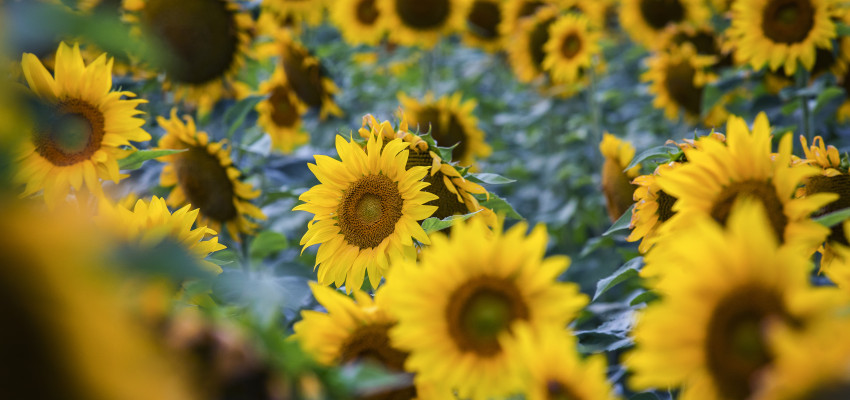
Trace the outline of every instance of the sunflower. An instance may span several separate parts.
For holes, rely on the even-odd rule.
[[[441,35],[462,31],[465,23],[472,0],[433,0],[426,2],[418,0],[376,0],[379,12],[387,17],[387,25],[393,34],[393,41],[403,45],[416,46],[427,48],[434,47]]]
[[[577,342],[572,333],[557,325],[548,325],[536,330],[524,323],[517,323],[512,327],[513,339],[508,335],[501,344],[509,359],[515,360],[515,375],[522,377],[525,384],[523,392],[528,400],[568,399],[575,400],[608,400],[614,398],[611,387],[606,381],[606,362],[604,356],[600,354],[593,355],[583,360],[579,356],[576,350]]]
[[[262,4],[273,11],[281,21],[286,21],[289,25],[304,22],[312,26],[320,25],[324,17],[324,12],[328,5],[328,0],[266,0]],[[339,4],[334,4],[335,8]]]
[[[119,172],[118,161],[132,153],[120,147],[130,145],[129,141],[150,141],[150,135],[142,128],[144,120],[135,116],[142,112],[135,108],[145,100],[128,100],[121,97],[134,97],[133,92],[111,91],[112,83],[111,69],[113,61],[104,54],[85,66],[78,44],[72,48],[61,42],[56,53],[56,64],[53,77],[34,54],[24,53],[21,64],[29,88],[39,101],[39,116],[30,133],[31,140],[20,140],[17,180],[27,185],[22,196],[27,196],[42,190],[48,207],[54,207],[66,197],[72,187],[78,192],[87,190],[96,195],[102,194],[100,178],[117,182],[123,177]]]
[[[287,154],[292,152],[294,148],[309,142],[309,134],[302,129],[302,122],[301,115],[307,108],[299,101],[287,82],[281,67],[277,67],[270,78],[260,85],[258,94],[269,97],[258,103],[255,108],[258,113],[257,124],[270,136],[272,143],[272,148]]]
[[[499,26],[502,20],[502,0],[473,0],[470,9],[466,18],[466,28],[463,34],[463,42],[469,46],[478,47],[488,52],[494,52],[502,50],[503,42],[503,37],[499,30]]]
[[[499,25],[499,30],[503,37],[508,37],[512,35],[517,31],[519,22],[526,18],[531,17],[539,10],[553,4],[553,0],[502,0],[501,21]]]
[[[543,258],[547,237],[545,226],[539,225],[526,237],[527,225],[522,221],[503,233],[500,225],[492,233],[483,221],[473,219],[454,224],[450,238],[438,232],[432,235],[432,245],[422,250],[418,265],[411,260],[395,265],[383,289],[383,299],[389,312],[398,318],[399,324],[390,330],[390,338],[397,348],[410,352],[405,366],[427,382],[434,382],[447,389],[456,390],[459,398],[482,399],[509,395],[519,388],[522,380],[512,372],[516,360],[508,356],[500,344],[500,337],[511,336],[511,325],[519,321],[526,321],[535,331],[545,324],[566,325],[588,301],[575,284],[557,282],[556,278],[570,264],[567,257]]]
[[[635,154],[635,148],[628,142],[622,141],[617,137],[606,132],[599,146],[600,151],[605,159],[602,169],[602,189],[605,196],[608,213],[612,222],[618,220],[633,203],[633,194],[638,187],[630,182],[639,175],[640,166],[637,165],[628,170],[624,171],[631,162]]]
[[[623,28],[635,42],[639,43],[648,48],[655,49],[658,45],[663,43],[660,39],[668,26],[688,22],[699,25],[708,21],[710,14],[708,9],[702,0],[622,0],[620,11],[620,22]]]
[[[696,54],[702,56],[712,56],[721,57],[721,40],[710,24],[704,24],[697,27],[692,24],[678,24],[669,26],[662,32],[659,38],[660,44],[657,48],[662,51],[669,51],[669,49],[685,46],[693,46]]]
[[[560,7],[560,9],[565,10],[570,14],[583,16],[587,18],[589,25],[592,29],[601,29],[605,27],[605,14],[607,5],[605,0],[594,1],[576,0],[553,0],[552,2]]]
[[[125,8],[134,12],[130,19],[138,25],[142,32],[160,43],[165,50],[161,61],[154,65],[166,75],[165,89],[173,88],[176,102],[184,99],[198,106],[199,114],[206,115],[219,99],[231,95],[231,86],[239,69],[243,64],[250,43],[253,21],[248,13],[240,11],[237,3],[232,0],[125,0]]]
[[[558,9],[553,6],[548,6],[538,10],[534,15],[518,21],[516,29],[509,38],[506,45],[511,67],[520,82],[530,82],[544,77],[544,69],[543,65],[546,55],[545,45],[550,41],[550,28],[558,18]]]
[[[590,29],[587,18],[582,15],[568,14],[557,19],[549,30],[549,40],[544,44],[545,57],[542,64],[542,68],[549,73],[552,81],[557,84],[576,84],[582,77],[583,72],[592,66],[594,56],[599,56],[601,51],[599,44],[600,34]]]
[[[672,209],[675,213],[664,226],[676,231],[674,236],[689,229],[690,221],[700,215],[709,215],[721,224],[726,223],[732,205],[736,199],[742,197],[759,199],[765,207],[771,222],[775,239],[782,243],[799,245],[802,253],[814,251],[822,241],[822,233],[828,230],[810,219],[810,215],[834,199],[834,195],[821,193],[802,198],[794,198],[794,192],[804,178],[818,174],[818,169],[810,166],[791,166],[791,135],[786,135],[781,139],[778,153],[771,154],[771,129],[765,113],[759,113],[751,132],[742,118],[732,116],[727,123],[725,144],[718,140],[703,140],[700,147],[683,149],[688,163],[657,178],[657,182],[663,191],[677,199]]]
[[[252,234],[258,226],[246,217],[262,220],[266,218],[262,211],[249,202],[260,195],[260,191],[253,189],[251,185],[239,180],[241,173],[234,165],[229,155],[229,148],[225,141],[211,142],[206,132],[197,132],[194,120],[189,116],[185,116],[185,123],[178,118],[176,109],[172,109],[170,121],[162,117],[157,118],[158,123],[166,130],[166,134],[159,140],[158,146],[162,149],[186,149],[186,151],[162,157],[166,164],[160,176],[160,184],[165,187],[173,187],[167,199],[167,204],[175,208],[189,203],[200,210],[198,225],[206,225],[219,233],[223,224],[233,239],[239,241],[239,233]]]
[[[489,193],[481,186],[464,178],[456,167],[444,161],[438,154],[438,149],[434,149],[422,138],[410,132],[405,115],[400,112],[400,121],[398,130],[394,130],[388,121],[381,123],[373,115],[368,115],[363,118],[363,125],[359,131],[360,136],[367,139],[374,133],[383,135],[383,140],[387,142],[398,138],[403,140],[408,146],[409,155],[404,169],[408,169],[418,166],[427,167],[429,171],[423,181],[430,184],[424,190],[437,196],[434,204],[438,209],[430,216],[442,219],[455,215],[476,212],[481,214],[475,218],[484,218],[492,227],[496,222],[496,215],[492,210],[481,206],[478,201],[472,194],[486,195],[489,199]]]
[[[733,3],[731,27],[729,29],[730,45],[734,46],[736,59],[749,63],[756,71],[767,65],[774,71],[781,67],[788,76],[794,75],[799,61],[805,69],[812,70],[815,63],[816,48],[832,50],[832,41],[836,36],[836,26],[830,17],[837,0],[741,0]]]
[[[639,316],[634,330],[635,350],[624,359],[624,363],[633,373],[628,383],[634,389],[681,387],[681,400],[744,399],[753,394],[755,378],[769,366],[775,355],[769,345],[769,323],[799,328],[826,311],[824,305],[833,303],[838,294],[836,288],[810,287],[807,275],[808,259],[806,254],[791,246],[781,246],[776,238],[770,210],[754,199],[742,198],[733,204],[724,228],[707,214],[694,215],[689,221],[691,227],[658,243],[646,260],[646,268],[665,269],[668,273],[653,287],[661,296],[661,301],[652,304]],[[730,145],[737,139],[730,135]]]
[[[140,243],[144,245],[151,245],[160,242],[164,237],[168,237],[180,244],[213,272],[220,273],[222,268],[210,262],[203,261],[209,254],[227,247],[218,242],[217,232],[204,226],[192,227],[200,213],[198,209],[191,210],[191,205],[187,205],[176,211],[170,212],[164,199],[153,196],[149,202],[138,200],[131,210],[119,204],[112,205],[105,201],[100,202],[100,214],[98,218],[101,225],[114,232],[122,239]]]
[[[415,258],[414,239],[427,245],[431,242],[417,221],[430,217],[438,207],[424,204],[438,197],[423,190],[429,183],[421,182],[427,173],[426,167],[405,168],[408,159],[407,144],[399,138],[384,144],[383,134],[377,133],[370,135],[365,151],[354,140],[349,142],[338,135],[336,139],[336,148],[341,161],[322,155],[315,156],[317,164],[307,164],[321,183],[298,197],[303,203],[293,209],[313,213],[314,217],[300,243],[305,248],[320,243],[316,259],[319,283],[326,285],[333,283],[338,287],[345,284],[347,291],[361,289],[367,270],[371,286],[375,289],[391,264],[409,256]]]
[[[638,176],[631,182],[638,187],[634,190],[633,199],[635,204],[630,223],[631,233],[625,240],[632,242],[640,240],[639,251],[644,254],[650,249],[657,239],[657,229],[674,215],[673,206],[677,199],[663,191],[657,182],[659,176],[682,165],[676,162],[671,162],[666,164],[660,164],[652,174]]]
[[[836,117],[837,121],[842,124],[846,124],[850,119],[850,69],[841,76],[839,80],[841,88],[844,89],[845,96],[847,96],[847,98],[838,109]]]
[[[336,3],[331,11],[331,18],[340,31],[344,39],[351,44],[355,45],[360,44],[374,45],[380,42],[387,30],[382,16],[377,7],[377,0],[341,0]]]

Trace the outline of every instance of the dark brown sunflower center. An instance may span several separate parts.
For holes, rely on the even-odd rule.
[[[668,65],[665,72],[664,86],[670,97],[674,101],[688,113],[691,115],[700,115],[701,110],[702,90],[694,85],[694,76],[696,72],[688,60],[682,60],[678,62]]]
[[[319,63],[307,63],[311,56],[305,53],[300,49],[291,46],[285,50],[282,59],[282,65],[288,81],[295,94],[306,104],[311,107],[317,108],[322,106],[322,101],[325,94],[324,88],[322,82],[324,75],[322,68]]]
[[[658,207],[657,213],[659,222],[664,222],[671,218],[675,213],[672,209],[677,199],[662,190],[659,190],[657,199]]]
[[[276,86],[271,92],[269,99],[269,101],[272,107],[271,118],[275,125],[281,127],[293,127],[298,120],[299,116],[295,105],[291,102],[288,89],[282,86]]]
[[[468,24],[472,33],[477,36],[484,39],[494,39],[499,37],[498,26],[501,21],[501,10],[498,3],[488,0],[476,0],[467,18]]]
[[[579,396],[574,394],[570,386],[564,384],[558,380],[551,379],[546,382],[546,400],[579,400],[582,398]]]
[[[669,24],[682,21],[685,17],[685,9],[680,0],[640,0],[640,12],[643,19],[649,26],[655,30],[660,30],[664,28]]]
[[[446,318],[449,328],[450,335],[461,351],[468,351],[487,357],[496,355],[502,350],[498,340],[498,336],[510,328],[511,323],[517,320],[528,320],[530,310],[515,283],[505,278],[486,276],[481,276],[470,280],[454,291],[449,299],[446,311]]]
[[[203,215],[220,222],[229,221],[235,218],[239,214],[234,205],[234,191],[233,184],[227,174],[226,167],[221,165],[217,156],[208,153],[205,147],[191,147],[185,152],[177,154],[175,165],[178,183],[193,208],[197,207]]]
[[[429,1],[413,0],[395,0],[396,8],[399,17],[404,25],[413,29],[426,31],[442,27],[448,19],[451,13],[451,4],[450,0],[433,0]]]
[[[517,18],[523,18],[534,15],[536,11],[545,5],[545,3],[541,1],[532,0],[530,1],[524,1],[522,5],[519,8]]]
[[[738,198],[745,197],[750,197],[760,200],[764,206],[777,239],[781,243],[784,239],[784,233],[788,220],[784,213],[784,205],[782,201],[778,196],[774,187],[769,181],[744,181],[742,182],[735,182],[724,188],[715,200],[711,212],[711,216],[718,222],[725,225],[735,202]]]
[[[570,35],[565,38],[562,42],[561,51],[563,56],[568,59],[571,59],[580,52],[582,46],[582,42],[579,36],[575,33],[571,33]]]
[[[228,7],[228,3],[221,0],[151,0],[146,3],[141,16],[141,20],[145,30],[155,38],[168,51],[162,66],[170,79],[187,84],[202,84],[223,77],[234,63],[239,45],[238,29],[235,20],[235,15]]]
[[[432,176],[430,170],[433,159],[429,152],[424,152],[410,151],[405,170],[415,166],[424,166],[429,168],[429,172],[423,180],[431,184],[423,190],[436,195],[438,199],[428,203],[439,208],[430,216],[441,219],[454,215],[463,214],[470,212],[464,203],[458,200],[458,196],[449,190],[444,181],[445,176],[442,172],[438,172]]]
[[[406,358],[407,354],[396,349],[391,346],[388,336],[388,331],[392,326],[388,324],[382,324],[378,325],[369,325],[363,326],[351,333],[340,349],[340,363],[359,362],[367,360],[378,363],[391,371],[404,371],[403,365]]]
[[[808,36],[814,26],[815,9],[810,0],[771,0],[764,10],[762,22],[762,29],[766,37],[774,42],[790,44],[804,41]]]
[[[459,118],[453,112],[449,111],[448,115],[442,114],[445,112],[435,107],[425,107],[418,115],[418,119],[420,130],[425,129],[430,124],[430,132],[431,136],[440,147],[449,147],[456,145],[452,152],[452,156],[453,160],[458,160],[466,155],[467,148],[466,141],[466,131]]]
[[[95,152],[101,147],[105,132],[105,119],[103,113],[94,106],[82,100],[70,98],[62,100],[54,107],[53,111],[45,121],[40,121],[34,132],[32,139],[36,152],[48,161],[57,166],[69,166],[90,159]]]
[[[375,5],[375,0],[361,0],[357,5],[356,12],[357,18],[359,22],[365,25],[373,25],[379,16],[379,12]]]
[[[745,399],[751,394],[751,382],[755,373],[770,363],[772,359],[764,333],[764,325],[769,318],[782,318],[791,322],[785,308],[780,294],[771,289],[757,286],[740,287],[722,298],[715,307],[709,320],[705,342],[705,354],[709,371],[715,384],[725,399]]]
[[[694,47],[698,54],[705,55],[718,55],[719,53],[716,38],[711,32],[704,31],[700,31],[692,34],[679,33],[673,37],[673,42],[679,45],[686,43],[691,43]]]
[[[542,72],[542,64],[545,58],[546,54],[544,47],[550,37],[549,28],[556,18],[550,18],[535,25],[527,39],[531,58],[534,66],[537,71]]]
[[[399,192],[397,183],[384,175],[368,175],[351,184],[344,194],[338,210],[340,231],[348,243],[363,249],[376,247],[387,237],[395,231],[395,226],[402,215],[403,200]]]
[[[812,69],[811,75],[814,77],[828,71],[836,64],[837,60],[832,51],[827,49],[817,48],[815,55],[815,63]]]
[[[850,207],[850,175],[840,175],[829,177],[819,175],[809,178],[805,186],[806,195],[810,195],[818,193],[837,193],[840,197],[817,212],[813,216],[819,216]],[[837,242],[846,246],[850,246],[850,242],[846,236],[843,229],[843,224],[835,224],[827,241],[833,242]]]
[[[850,398],[850,383],[846,382],[837,382],[818,388],[800,398],[802,400],[842,400]]]

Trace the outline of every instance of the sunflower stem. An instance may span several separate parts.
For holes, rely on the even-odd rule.
[[[601,126],[601,116],[599,104],[596,99],[596,76],[595,72],[596,62],[596,58],[594,55],[593,61],[588,69],[589,85],[587,93],[588,105],[591,112],[592,124],[591,139],[590,137],[591,152],[596,160],[601,162],[601,153],[598,152],[596,148],[601,141],[602,137]]]
[[[806,138],[810,143],[813,139],[812,135],[813,133],[812,120],[811,111],[809,107],[809,94],[804,94],[802,95],[798,95],[801,105],[803,130]],[[798,91],[805,89],[808,85],[810,77],[809,71],[801,65],[798,65],[798,72],[796,76],[796,84]]]

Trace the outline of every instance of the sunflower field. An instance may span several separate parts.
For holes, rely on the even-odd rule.
[[[0,361],[0,399],[163,400],[850,400],[850,47],[850,0],[0,0]]]

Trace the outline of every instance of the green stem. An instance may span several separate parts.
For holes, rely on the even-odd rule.
[[[813,131],[811,111],[809,107],[809,95],[801,95],[796,97],[801,101],[802,121],[804,134],[807,140],[811,143],[813,139]],[[805,69],[802,65],[798,65],[799,70],[796,76],[797,80],[796,85],[798,90],[805,89],[808,85],[810,76],[809,71]]]
[[[588,70],[589,82],[589,87],[587,93],[588,105],[591,111],[592,123],[592,128],[590,142],[592,149],[591,153],[594,154],[597,160],[601,160],[601,155],[597,148],[602,139],[601,114],[600,105],[596,100],[596,76],[595,72],[596,62],[596,57],[594,57],[593,61]]]

